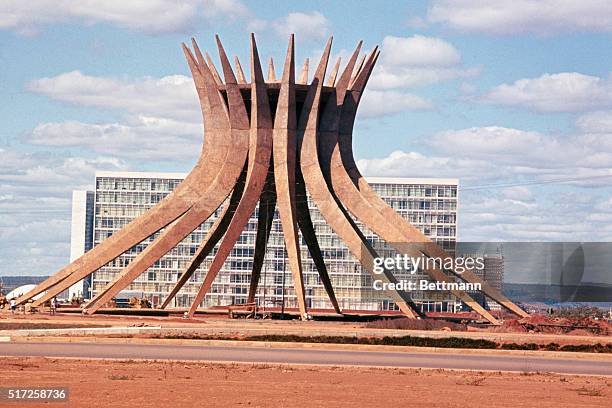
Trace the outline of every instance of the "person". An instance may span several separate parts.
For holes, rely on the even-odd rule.
[[[51,299],[50,306],[50,313],[51,315],[55,315],[56,310],[57,306],[57,301],[56,297],[54,297]]]
[[[13,312],[13,315],[16,309],[16,302],[15,298],[12,298],[10,301],[10,308],[12,314]]]

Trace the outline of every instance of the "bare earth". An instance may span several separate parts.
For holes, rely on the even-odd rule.
[[[29,357],[25,358],[0,358],[0,387],[70,387],[69,403],[52,403],[43,406],[105,407],[110,406],[145,407],[240,406],[335,407],[390,406],[473,407],[612,407],[612,378],[547,374],[520,374],[446,370],[336,367],[279,366],[256,364],[232,364],[86,360]],[[0,313],[0,330],[90,326],[122,327],[131,326],[160,326],[181,332],[246,334],[259,333],[334,334],[338,332],[358,335],[382,335],[396,330],[367,329],[361,323],[230,320],[211,316],[194,320],[175,318],[60,315],[51,317],[47,315],[22,316]],[[510,333],[417,331],[405,330],[402,335],[422,334],[429,336],[481,336],[499,341],[530,342],[556,342],[566,344],[609,343],[610,336],[573,336],[536,333]],[[17,407],[19,403],[5,403],[0,406]],[[27,403],[28,408],[44,404]]]
[[[36,358],[1,358],[0,383],[4,386],[68,386],[70,391],[70,402],[44,406],[120,406],[143,407],[241,406],[334,407],[378,406],[485,407],[609,407],[612,403],[612,379],[603,377],[567,376],[548,374],[521,374],[435,370],[285,366],[168,362],[80,360]],[[0,406],[17,407],[14,402]],[[29,408],[43,405],[28,403]]]
[[[502,327],[483,329],[470,328],[466,331],[410,330],[367,328],[365,324],[356,322],[318,321],[303,322],[299,321],[257,320],[229,319],[224,316],[207,316],[194,319],[183,319],[179,317],[109,316],[105,315],[82,316],[78,314],[59,313],[53,317],[43,313],[31,315],[11,314],[0,309],[0,336],[9,336],[9,330],[79,327],[117,327],[160,326],[162,333],[169,334],[234,337],[268,334],[289,334],[303,336],[354,336],[361,337],[393,335],[408,336],[481,338],[503,343],[530,343],[545,344],[553,342],[560,345],[579,344],[612,343],[612,335],[596,336],[587,332],[578,334],[530,333],[507,331]],[[134,335],[134,337],[147,337],[147,335]]]

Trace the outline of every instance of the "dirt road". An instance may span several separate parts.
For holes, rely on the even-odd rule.
[[[60,343],[8,343],[0,343],[0,356],[95,358],[170,360],[279,364],[303,364],[349,366],[406,367],[494,371],[507,371],[523,373],[536,372],[551,372],[565,374],[606,375],[612,376],[612,365],[609,359],[604,360],[577,358],[568,353],[566,357],[550,356],[536,356],[526,353],[507,355],[483,352],[482,354],[421,352],[414,352],[331,350],[316,347],[300,349],[280,348],[256,348],[247,346],[173,345],[133,344]]]

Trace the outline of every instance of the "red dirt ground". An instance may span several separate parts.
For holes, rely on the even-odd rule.
[[[1,358],[0,383],[4,386],[69,386],[70,398],[69,403],[56,403],[44,406],[105,407],[182,407],[205,406],[222,407],[241,406],[264,407],[274,406],[299,407],[416,406],[441,407],[533,407],[544,408],[577,407],[610,407],[612,402],[612,378],[542,374],[485,373],[436,370],[316,367],[285,367],[265,365],[229,365],[200,363],[112,361],[89,361],[37,358]],[[19,404],[0,402],[0,406],[15,407]],[[27,403],[33,408],[44,404]]]
[[[186,335],[214,335],[222,329],[231,329],[232,336],[237,337],[253,333],[247,331],[255,329],[263,330],[268,334],[285,334],[289,333],[303,336],[316,335],[338,335],[345,332],[349,335],[357,329],[362,337],[385,335],[385,330],[377,328],[367,328],[367,323],[328,321],[312,321],[306,322],[296,321],[228,319],[221,316],[206,316],[195,319],[185,319],[178,317],[115,316],[103,315],[83,316],[71,313],[60,313],[54,316],[46,314],[20,315],[0,312],[0,330],[32,329],[72,327],[113,327],[156,326],[178,329],[174,332]],[[419,330],[395,330],[399,335],[446,336],[456,336],[470,338],[484,338],[503,343],[530,343],[545,344],[554,342],[560,345],[578,344],[612,343],[612,337],[608,335],[595,335],[591,332],[579,328],[564,334],[558,333],[556,329],[527,333],[523,330],[517,330],[514,326],[520,325],[517,320],[507,320],[507,325],[499,327],[477,328],[470,327],[467,331]],[[142,334],[131,337],[150,337],[150,335]],[[601,320],[598,324],[611,326]]]

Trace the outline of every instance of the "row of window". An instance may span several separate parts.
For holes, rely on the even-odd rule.
[[[396,184],[388,184],[372,184],[373,189],[381,196],[390,197],[446,197],[450,198],[457,197],[457,187],[455,186],[416,185]]]
[[[172,191],[179,185],[182,180],[176,179],[160,179],[138,178],[120,178],[112,177],[108,178],[102,177],[96,180],[96,188],[98,191],[103,190],[116,190],[139,191],[158,191],[167,192]]]
[[[376,189],[391,206],[425,233],[448,248],[454,248],[456,213],[456,188],[451,186],[374,185]],[[100,242],[161,200],[178,185],[179,180],[166,180],[98,178],[95,212],[95,242]],[[319,213],[309,197],[309,205],[313,210],[311,214],[326,264],[338,296],[344,302],[348,299],[354,299],[353,308],[381,307],[385,295],[371,289],[371,276],[362,273],[361,267]],[[235,300],[244,298],[253,266],[254,244],[256,235],[258,210],[256,210],[237,242],[216,281],[211,292],[216,294],[229,293],[236,296]],[[214,221],[213,217],[164,257],[158,261],[132,285],[151,291],[168,292],[179,277]],[[276,210],[262,274],[262,287],[267,286],[268,295],[282,291],[284,286],[285,296],[293,296],[292,277],[288,270],[281,224]],[[320,302],[326,302],[326,294],[306,246],[302,238],[301,244],[305,285],[311,296],[322,296]],[[95,280],[109,281],[159,234],[159,232],[97,272]],[[209,256],[190,280],[184,291],[195,293],[211,262]],[[364,233],[374,245],[385,245],[370,230],[363,228]],[[392,302],[382,307],[395,307]],[[432,211],[445,211],[437,214]],[[220,208],[215,215],[219,216]]]

